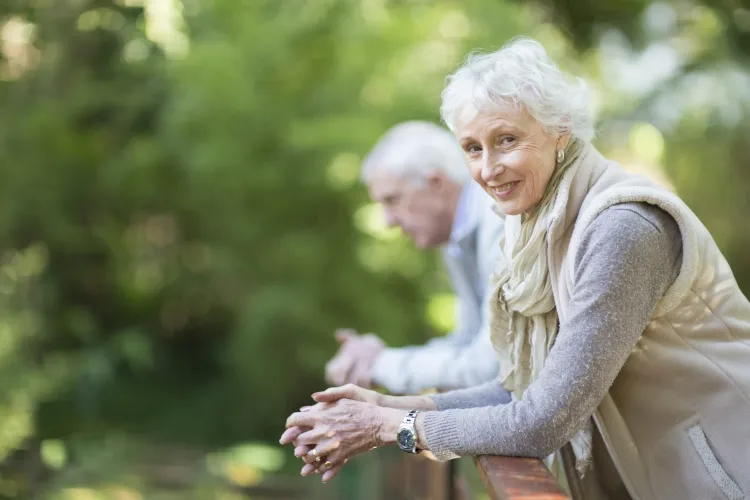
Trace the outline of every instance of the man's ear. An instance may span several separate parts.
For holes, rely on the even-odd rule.
[[[428,173],[425,177],[425,181],[428,186],[432,189],[438,191],[444,190],[447,184],[448,178],[444,171],[438,169],[434,169]]]

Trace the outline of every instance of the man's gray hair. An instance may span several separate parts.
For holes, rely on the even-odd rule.
[[[555,134],[569,133],[585,141],[590,141],[594,136],[594,121],[589,98],[589,88],[583,79],[569,77],[551,60],[541,44],[530,38],[520,37],[513,40],[500,49],[490,54],[471,54],[461,68],[448,78],[448,82],[442,94],[441,117],[448,127],[454,131],[458,120],[470,119],[480,111],[511,105],[517,109],[524,108],[549,132]]]
[[[387,172],[402,176],[409,176],[422,181],[432,171],[439,170],[455,181],[461,183],[468,182],[470,178],[463,151],[452,134],[447,130],[433,123],[422,121],[408,121],[394,126],[386,132],[363,161],[361,177],[364,182],[368,182],[376,172]]]

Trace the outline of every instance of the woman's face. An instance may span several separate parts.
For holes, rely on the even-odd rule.
[[[567,145],[567,137],[552,136],[525,110],[517,111],[509,109],[507,111],[495,110],[476,114],[473,118],[459,122],[456,127],[456,135],[466,155],[468,166],[472,176],[496,201],[503,212],[509,215],[518,215],[534,208],[541,200],[555,168],[557,149]]]

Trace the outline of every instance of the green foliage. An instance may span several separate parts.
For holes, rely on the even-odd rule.
[[[322,366],[335,350],[332,331],[343,325],[380,333],[392,344],[420,343],[436,332],[428,324],[426,301],[440,279],[434,255],[423,255],[401,239],[384,238],[365,196],[357,181],[359,160],[386,128],[403,119],[434,118],[443,76],[480,37],[469,38],[470,26],[459,4],[379,6],[337,1],[306,3],[250,2],[242,5],[227,0],[187,7],[171,36],[150,34],[148,11],[109,1],[65,3],[52,7],[20,2],[4,6],[2,16],[27,36],[28,66],[9,58],[0,95],[6,126],[0,134],[0,193],[5,205],[0,217],[0,237],[8,250],[38,244],[49,258],[38,280],[42,297],[35,314],[44,321],[43,352],[77,359],[75,380],[42,406],[37,416],[42,436],[64,436],[81,428],[104,433],[111,425],[200,443],[276,437],[287,414],[323,385]],[[510,34],[519,30],[513,8],[500,4],[490,7],[499,21],[491,23]],[[189,50],[180,49],[182,23],[190,31]],[[489,24],[475,26],[477,33],[496,41]]]
[[[37,311],[38,290],[34,285],[46,265],[46,252],[42,246],[34,246],[21,251],[10,251],[3,254],[0,263],[0,423],[0,463],[35,435],[34,420],[36,403],[63,387],[72,369],[65,358],[44,352],[42,348],[45,326]]]

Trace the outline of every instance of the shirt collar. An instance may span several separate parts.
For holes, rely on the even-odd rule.
[[[456,244],[465,238],[474,230],[478,223],[478,219],[479,211],[476,202],[476,190],[480,188],[474,182],[468,181],[462,188],[457,205],[449,241],[451,244]]]

